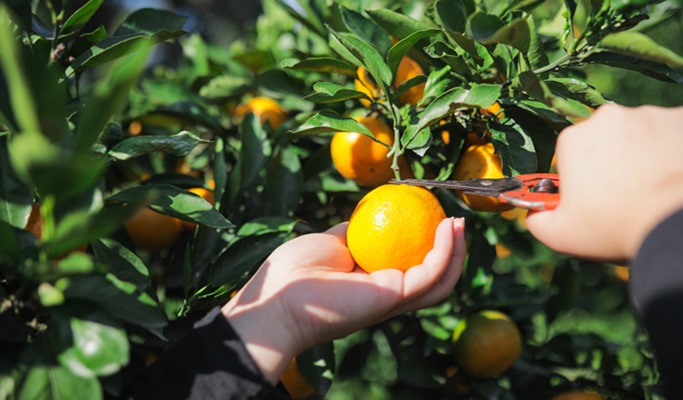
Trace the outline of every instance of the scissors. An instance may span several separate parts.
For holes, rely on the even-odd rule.
[[[437,187],[463,191],[468,194],[496,197],[500,202],[521,208],[537,211],[552,210],[557,207],[560,197],[559,191],[560,185],[558,174],[539,173],[537,174],[524,174],[509,178],[492,179],[478,178],[458,181],[454,180],[439,181],[435,180],[415,179],[391,180],[390,183],[397,184],[405,184],[418,186]]]

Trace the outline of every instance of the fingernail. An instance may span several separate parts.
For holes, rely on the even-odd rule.
[[[453,218],[453,226],[456,227],[464,227],[465,225],[465,220],[462,216],[461,218]]]

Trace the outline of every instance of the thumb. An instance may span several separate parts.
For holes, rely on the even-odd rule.
[[[541,242],[552,249],[558,252],[566,252],[570,246],[568,234],[571,231],[565,222],[563,215],[559,209],[549,211],[530,211],[527,216],[527,226],[530,233]]]

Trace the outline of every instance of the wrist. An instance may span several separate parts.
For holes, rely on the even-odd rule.
[[[289,327],[285,326],[286,320],[281,312],[278,312],[278,302],[249,302],[242,300],[241,292],[221,308],[221,312],[239,336],[253,360],[268,381],[272,384],[276,384],[294,356],[299,353],[291,334]]]

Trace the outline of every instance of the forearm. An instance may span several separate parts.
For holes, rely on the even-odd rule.
[[[662,378],[669,398],[683,398],[683,388],[678,381],[683,375],[683,349],[680,345],[680,339],[683,335],[683,319],[679,318],[683,305],[683,208],[662,221],[645,239],[632,263],[630,286],[632,300],[648,333],[652,343]]]

